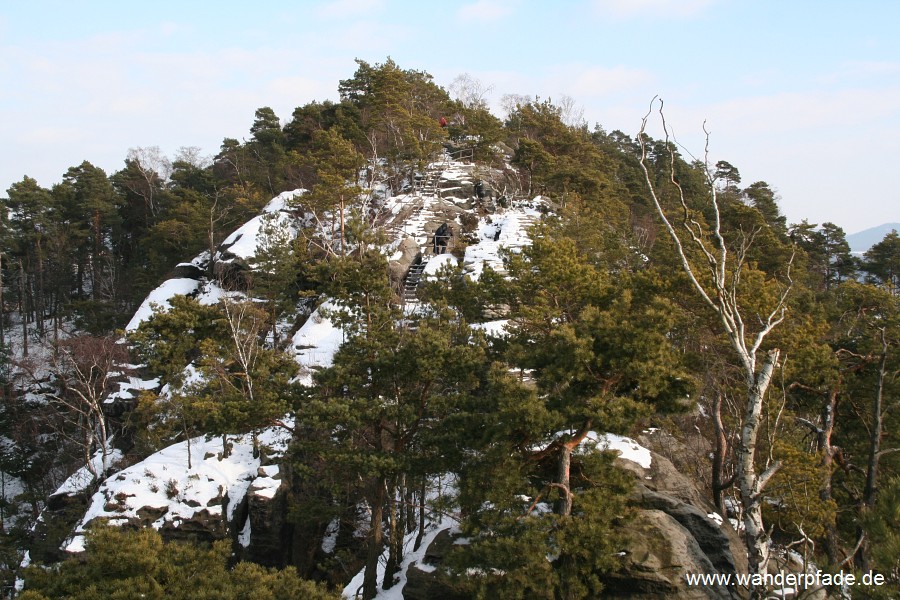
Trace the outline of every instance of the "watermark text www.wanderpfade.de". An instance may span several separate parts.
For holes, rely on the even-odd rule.
[[[722,586],[757,587],[762,586],[782,588],[791,587],[802,589],[818,588],[832,586],[880,586],[885,584],[885,577],[881,574],[870,571],[859,576],[851,572],[840,571],[836,573],[830,573],[819,570],[814,572],[801,573],[785,572],[758,574],[686,574],[685,578],[688,586]]]

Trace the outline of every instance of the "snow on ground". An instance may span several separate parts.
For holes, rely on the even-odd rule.
[[[113,525],[122,525],[132,519],[140,520],[145,508],[158,509],[163,513],[150,524],[157,529],[167,522],[176,525],[204,511],[211,515],[219,515],[230,521],[234,510],[257,479],[261,459],[253,457],[252,438],[250,434],[228,437],[233,447],[230,457],[219,459],[222,451],[222,440],[218,437],[208,440],[204,437],[193,438],[190,442],[192,468],[188,469],[188,442],[182,442],[172,445],[121,471],[107,479],[93,496],[89,507],[76,528],[74,536],[63,545],[68,552],[83,551],[85,526],[94,519],[103,518]],[[269,456],[276,456],[285,451],[291,434],[283,428],[269,428],[258,434],[259,443],[270,448]],[[274,484],[277,470],[267,469],[259,490],[269,490]],[[227,502],[225,515],[222,510]]]
[[[265,227],[271,227],[281,231],[290,239],[296,236],[297,232],[293,217],[285,211],[286,203],[292,198],[303,193],[301,189],[283,193],[271,200],[263,210],[263,214],[257,216],[247,222],[232,233],[219,245],[229,255],[244,259],[253,258],[257,253]],[[222,262],[230,262],[231,258],[224,258],[220,256],[218,260]]]
[[[498,320],[481,323],[472,324],[469,326],[473,329],[483,330],[486,336],[493,337],[504,337],[510,334],[507,328],[510,320],[504,319],[502,320]]]
[[[467,274],[477,281],[486,266],[490,266],[494,271],[504,272],[504,266],[501,256],[501,248],[514,252],[520,251],[522,247],[529,245],[528,228],[540,218],[540,211],[530,205],[540,203],[538,198],[532,204],[516,203],[509,208],[490,216],[490,223],[487,218],[481,220],[476,231],[478,242],[467,247],[465,252],[464,267]]]
[[[191,362],[183,370],[181,376],[181,386],[174,388],[170,383],[166,383],[161,389],[159,393],[160,398],[171,398],[171,393],[189,393],[190,388],[204,382],[204,376],[198,368]]]
[[[136,394],[143,390],[154,390],[158,388],[160,384],[159,378],[147,379],[143,379],[133,376],[128,376],[127,380],[118,382],[119,389],[111,393],[104,399],[104,403],[113,403],[117,400],[127,400],[134,399]]]
[[[25,491],[25,486],[23,481],[18,477],[4,471],[0,471],[0,501],[5,502],[6,509],[3,513],[3,520],[0,524],[5,530],[15,525],[19,518],[17,503],[16,498]],[[12,451],[15,445],[14,441],[4,436],[0,436],[0,448],[5,454]]]
[[[427,279],[436,279],[439,271],[446,266],[454,268],[458,265],[457,259],[452,254],[446,253],[431,258],[426,264],[423,273],[423,277]]]
[[[282,213],[265,213],[250,220],[230,235],[222,242],[221,246],[228,254],[244,259],[252,258],[257,254],[264,225],[271,226],[286,231],[291,239],[297,234],[290,216]],[[219,257],[218,262],[229,262],[234,259]]]
[[[340,529],[339,519],[335,518],[329,524],[326,529],[325,535],[323,537],[321,545],[321,550],[327,554],[332,554],[335,550]]]
[[[152,316],[154,307],[164,312],[171,308],[170,300],[177,295],[187,295],[195,297],[202,305],[215,305],[226,294],[215,282],[201,281],[188,278],[173,278],[164,282],[147,296],[125,328],[127,333],[136,330],[141,324]]]
[[[200,282],[194,279],[184,278],[174,278],[164,282],[147,296],[125,328],[126,331],[135,331],[141,324],[152,316],[154,305],[165,311],[171,308],[169,302],[175,295],[189,295],[195,293],[200,286]]]
[[[426,551],[440,531],[449,530],[451,534],[459,533],[459,520],[450,514],[436,512],[434,520],[426,525],[426,530],[418,550],[413,550],[418,531],[416,530],[406,535],[403,540],[403,558],[399,570],[395,575],[395,584],[388,590],[381,589],[390,548],[385,549],[379,560],[377,574],[378,590],[375,600],[404,600],[403,590],[407,582],[409,569],[413,567],[430,573],[436,568],[424,562]],[[432,479],[427,495],[429,502],[438,499],[443,495],[456,493],[457,488],[453,476],[444,475]],[[342,594],[344,598],[356,598],[362,587],[365,571],[364,566],[345,587]]]
[[[195,298],[203,305],[213,305],[218,304],[221,299],[227,294],[215,281],[205,281]]]
[[[287,210],[288,208],[288,202],[303,195],[308,190],[301,188],[290,191],[286,191],[281,193],[275,197],[264,207],[263,212],[272,213]]]
[[[376,600],[404,600],[403,589],[407,583],[408,570],[413,566],[427,572],[432,572],[434,567],[423,562],[427,549],[437,535],[442,531],[448,529],[456,531],[456,521],[445,516],[439,522],[427,527],[427,531],[418,550],[412,551],[417,533],[413,532],[405,536],[403,544],[404,556],[400,569],[395,576],[395,585],[388,590],[381,589],[389,550],[387,548],[378,563],[378,591],[375,597]],[[364,567],[345,587],[342,594],[344,598],[358,598],[357,592],[362,589],[365,571]]]
[[[78,470],[67,479],[51,496],[68,495],[77,493],[86,489],[94,481],[94,477],[86,465]],[[106,463],[107,468],[117,465],[124,457],[123,453],[118,449],[110,448],[107,450]],[[92,466],[96,472],[100,473],[104,470],[102,453],[98,451],[94,455],[91,460]]]
[[[335,353],[344,341],[344,332],[323,314],[338,307],[333,302],[327,301],[317,308],[292,338],[291,346],[294,352],[294,358],[301,367],[300,383],[308,386],[312,385],[312,371],[321,368],[330,367]]]
[[[591,449],[602,450],[616,450],[622,458],[636,463],[645,469],[649,469],[652,463],[651,451],[630,438],[610,433],[599,434],[595,432],[590,432],[580,446],[581,450]]]
[[[280,469],[278,465],[267,465],[259,468],[258,473],[261,473],[254,481],[250,488],[251,492],[258,496],[270,499],[274,497],[281,483],[279,473]]]

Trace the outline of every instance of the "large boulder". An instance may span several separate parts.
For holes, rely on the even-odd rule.
[[[421,561],[422,566],[414,565],[407,570],[407,581],[402,591],[404,600],[433,600],[439,598],[443,600],[464,600],[469,597],[451,588],[447,579],[438,577],[437,573],[446,555],[453,548],[455,537],[448,528],[438,533],[429,545]]]
[[[618,571],[605,579],[604,596],[612,598],[630,598],[638,600],[663,599],[702,599],[715,598],[728,599],[740,597],[727,587],[688,586],[685,579],[686,574],[714,573],[718,571],[690,531],[684,527],[673,517],[662,510],[640,509],[633,522],[629,524],[628,542],[622,550],[623,556],[622,565]]]
[[[635,484],[631,499],[638,512],[625,533],[628,540],[622,566],[610,579],[609,590],[610,597],[651,598],[736,598],[743,592],[735,588],[704,588],[687,586],[686,574],[734,574],[747,572],[746,554],[741,539],[728,522],[715,512],[714,508],[691,479],[679,472],[667,458],[652,451],[650,465],[646,468],[632,461],[620,458],[615,463],[635,476]]]

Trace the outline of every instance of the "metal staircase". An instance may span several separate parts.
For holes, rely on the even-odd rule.
[[[414,303],[418,303],[418,288],[428,261],[426,257],[420,253],[417,257],[415,261],[411,266],[405,278],[402,297],[404,305],[407,306]]]

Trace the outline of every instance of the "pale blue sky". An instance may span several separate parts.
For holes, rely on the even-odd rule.
[[[557,98],[566,93],[584,106],[587,122],[634,135],[651,97],[665,97],[669,118],[682,142],[697,153],[702,152],[701,122],[709,122],[712,160],[727,159],[739,168],[745,185],[763,179],[779,192],[789,221],[836,222],[849,233],[888,221],[900,221],[900,192],[893,181],[900,152],[900,1],[566,0],[553,3],[522,0],[435,1],[345,0],[314,2],[190,2],[0,2],[0,195],[26,173],[49,187],[70,167],[86,159],[111,172],[121,167],[129,146],[158,146],[170,156],[180,146],[200,146],[205,154],[215,154],[223,137],[246,138],[256,107],[270,105],[284,121],[295,107],[315,99],[336,98],[338,81],[353,75],[355,57],[381,63],[389,54],[401,67],[426,70],[445,86],[464,71],[495,87],[490,98],[496,107],[505,92]]]

